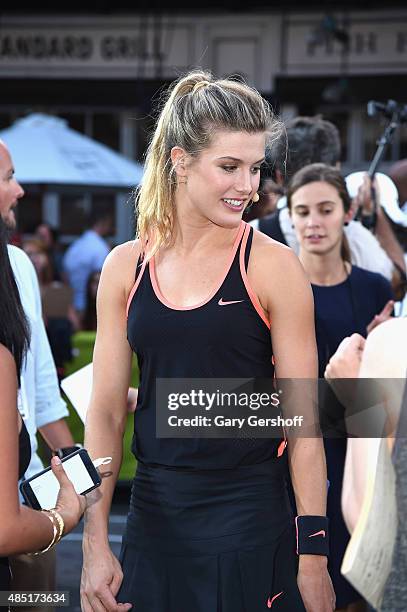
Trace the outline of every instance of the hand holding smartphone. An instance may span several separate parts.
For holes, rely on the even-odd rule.
[[[53,473],[51,467],[49,467],[20,483],[20,490],[27,504],[31,507],[38,510],[48,510],[55,507],[56,505],[60,487],[57,479]],[[82,448],[62,459],[64,469],[68,477],[72,483],[77,494],[84,495],[101,485],[101,478],[86,449]]]

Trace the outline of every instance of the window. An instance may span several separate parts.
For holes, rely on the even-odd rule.
[[[89,219],[95,213],[103,213],[107,212],[111,213],[113,222],[111,235],[115,234],[114,222],[115,220],[115,196],[110,193],[104,193],[71,193],[61,194],[60,199],[60,223],[59,227],[60,233],[66,236],[78,236],[84,232],[89,226]]]
[[[60,199],[60,221],[59,230],[61,234],[70,235],[80,235],[87,227],[87,220],[91,205],[90,199],[83,194],[68,193],[70,194],[61,194]]]
[[[115,235],[116,231],[115,222],[115,195],[108,193],[94,193],[92,196],[92,213],[97,214],[103,214],[107,212],[111,214],[112,222],[111,230],[109,235],[111,236]]]
[[[105,113],[93,113],[93,123],[92,138],[101,142],[109,147],[118,151],[120,150],[120,141],[119,118],[119,114]]]

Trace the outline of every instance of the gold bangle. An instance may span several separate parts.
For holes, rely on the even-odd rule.
[[[53,516],[49,514],[48,513],[48,512],[44,510],[40,511],[43,512],[47,517],[50,521],[53,527],[53,535],[51,540],[47,547],[36,552],[30,553],[28,553],[32,556],[37,556],[42,554],[46,552],[52,548],[56,542],[58,535],[58,528]]]
[[[65,526],[64,521],[60,513],[58,512],[54,509],[51,509],[48,511],[56,521],[58,525],[58,534],[56,542],[53,544],[57,544],[61,539],[64,534]]]

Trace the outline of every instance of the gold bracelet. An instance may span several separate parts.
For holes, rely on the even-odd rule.
[[[53,508],[48,511],[56,521],[58,525],[58,534],[56,542],[53,544],[55,545],[59,542],[64,534],[65,526],[64,521],[60,513],[58,512]]]
[[[53,515],[49,514],[48,511],[43,510],[40,512],[43,512],[47,517],[50,521],[53,527],[53,536],[50,542],[47,547],[36,552],[30,553],[28,553],[32,556],[37,556],[42,554],[46,552],[52,548],[55,544],[58,536],[58,528],[53,516]]]

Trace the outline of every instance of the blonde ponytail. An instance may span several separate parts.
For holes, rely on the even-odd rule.
[[[194,71],[176,81],[169,90],[169,94],[160,114],[157,125],[146,155],[145,170],[142,183],[136,194],[137,234],[141,241],[143,249],[148,259],[161,247],[171,244],[175,215],[175,193],[177,186],[171,160],[171,149],[175,146],[181,147],[190,155],[195,156],[209,145],[214,129],[226,129],[251,133],[264,132],[270,136],[278,137],[282,126],[273,116],[270,107],[257,91],[243,83],[229,79],[215,81],[209,72]]]

